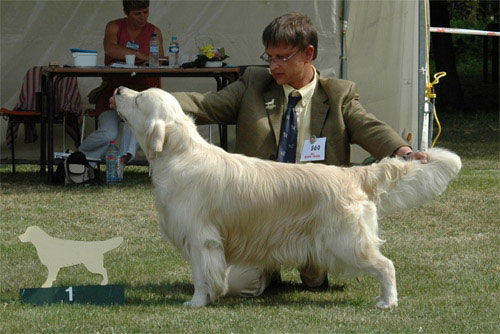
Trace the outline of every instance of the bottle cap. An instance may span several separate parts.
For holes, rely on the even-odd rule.
[[[110,140],[110,145],[115,145],[116,142],[113,140],[111,142]]]
[[[157,35],[158,34],[154,33],[153,32],[152,37],[156,37]]]
[[[174,35],[172,38],[173,41],[176,41],[177,39],[176,35],[175,37]]]

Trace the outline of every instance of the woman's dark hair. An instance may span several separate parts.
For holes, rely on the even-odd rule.
[[[124,11],[128,14],[132,11],[134,10],[138,10],[146,8],[148,8],[150,4],[150,0],[123,0],[123,7]]]
[[[317,32],[309,18],[303,14],[295,13],[288,13],[274,19],[265,29],[262,36],[263,43],[266,48],[270,46],[289,45],[302,49],[310,45],[314,46],[314,51],[313,60],[316,59],[318,46],[318,41]]]

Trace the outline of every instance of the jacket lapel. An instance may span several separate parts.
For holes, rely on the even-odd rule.
[[[325,92],[322,85],[321,78],[319,78],[311,101],[311,134],[319,138],[321,136],[321,132],[325,123],[327,115],[329,110],[328,97]],[[319,71],[317,74],[319,75]]]
[[[266,111],[268,115],[270,125],[274,134],[276,141],[277,146],[279,141],[282,117],[285,111],[284,100],[284,95],[283,88],[280,86],[273,80],[264,91],[263,95],[266,106]]]
[[[263,96],[270,124],[276,140],[276,145],[278,145],[280,136],[281,121],[286,108],[284,104],[284,96],[283,87],[279,85],[273,80],[264,91]],[[318,80],[311,102],[311,135],[318,137],[320,137],[329,109],[328,98],[323,87],[319,73],[317,72]]]

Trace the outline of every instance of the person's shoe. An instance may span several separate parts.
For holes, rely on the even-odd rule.
[[[125,165],[131,160],[132,156],[130,153],[127,153],[127,154],[120,157],[120,162],[121,160],[122,165]]]
[[[271,274],[269,287],[275,288],[281,285],[282,283],[281,275],[280,270],[276,270]]]

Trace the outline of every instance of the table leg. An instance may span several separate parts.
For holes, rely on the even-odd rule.
[[[226,152],[228,149],[228,138],[227,129],[227,125],[223,124],[222,124],[220,125],[219,126],[220,140],[221,148],[223,148]]]
[[[55,99],[54,82],[53,77],[49,75],[46,85],[47,85],[47,105],[48,133],[48,155],[47,153],[48,161],[47,160],[48,168],[48,183],[51,184],[53,179],[53,173],[54,151],[54,118],[56,105],[55,104]]]
[[[219,131],[220,145],[226,152],[228,149],[227,126],[227,125],[222,124],[219,124]],[[213,77],[216,81],[217,85],[217,91],[218,91],[222,89],[226,86],[227,86],[227,79],[223,76],[219,77]]]
[[[42,178],[46,171],[47,155],[47,102],[46,98],[47,94],[47,88],[46,84],[47,76],[42,74],[41,79],[41,92],[36,94],[36,106],[41,113],[41,124],[40,147],[40,174]]]

